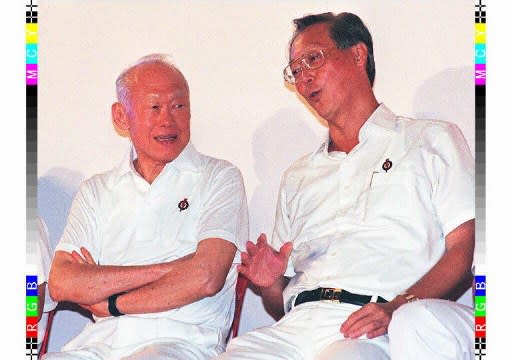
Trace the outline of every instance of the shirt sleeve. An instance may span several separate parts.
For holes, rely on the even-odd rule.
[[[41,284],[47,281],[50,268],[52,260],[52,253],[50,249],[50,245],[49,241],[48,232],[46,225],[42,219],[38,217],[38,247],[39,251],[38,274],[38,284]]]
[[[248,229],[248,209],[244,184],[242,176],[239,170],[235,167],[230,165],[210,175],[210,181],[198,224],[198,241],[208,238],[221,238],[232,243],[241,251],[245,250],[245,245],[249,236]],[[234,262],[240,262],[240,255],[238,251]]]
[[[288,215],[286,190],[285,181],[283,176],[278,196],[274,229],[272,237],[271,244],[274,249],[278,251],[283,244],[291,240],[291,224],[290,219]],[[284,275],[288,277],[293,277],[295,273],[292,260],[293,252],[292,255],[289,259],[286,271]]]
[[[445,236],[458,226],[467,221],[475,218],[475,162],[464,137],[458,127],[454,124],[449,124],[444,131],[437,133],[433,142],[434,149],[436,155],[433,162],[433,188],[432,197],[437,216],[444,232]]]
[[[72,202],[67,221],[61,238],[56,247],[56,251],[59,250],[69,252],[76,251],[80,252],[80,247],[85,247],[89,252],[97,263],[99,256],[99,244],[97,244],[97,203],[94,177],[82,183]]]
[[[38,276],[38,285],[41,285],[48,281],[48,278],[52,260],[53,260],[53,253],[50,246],[48,229],[45,223],[42,218],[38,218],[38,233],[39,239],[38,243],[39,253]],[[57,306],[57,302],[56,302],[51,298],[48,290],[46,290],[45,294],[43,311],[46,312],[53,310]]]

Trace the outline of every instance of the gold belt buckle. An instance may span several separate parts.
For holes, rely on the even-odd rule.
[[[334,300],[337,293],[339,293],[341,294],[342,289],[340,288],[323,288],[322,291],[322,298],[325,300]]]

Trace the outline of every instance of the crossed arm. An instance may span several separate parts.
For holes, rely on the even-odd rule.
[[[127,292],[117,298],[117,308],[124,314],[158,312],[176,308],[215,294],[222,289],[236,251],[235,245],[221,238],[210,238],[200,241],[195,252],[174,261],[152,265],[126,266],[97,265],[86,249],[82,248],[82,254],[57,251],[51,267],[49,282],[50,293],[55,300],[77,302],[98,316],[109,316],[107,300],[110,295],[122,292]]]

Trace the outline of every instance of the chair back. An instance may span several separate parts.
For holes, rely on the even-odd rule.
[[[249,282],[247,278],[239,273],[237,280],[235,294],[235,309],[234,316],[231,328],[231,338],[234,338],[238,336],[238,331],[240,323],[241,313],[243,303],[245,295]]]
[[[38,355],[38,359],[42,357],[47,352],[48,348],[48,344],[52,326],[53,320],[57,310],[55,309],[54,309],[49,312],[48,311],[47,323],[44,336],[39,349]]]

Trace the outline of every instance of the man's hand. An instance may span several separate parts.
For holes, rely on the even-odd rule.
[[[107,317],[111,315],[108,309],[108,300],[103,300],[98,303],[94,304],[78,304],[83,308],[89,311],[97,317]],[[81,247],[80,250],[81,254],[74,250],[71,255],[74,261],[81,264],[97,265],[89,251],[85,247]]]
[[[346,338],[356,339],[365,334],[370,339],[387,333],[389,324],[391,320],[392,314],[398,307],[397,305],[392,302],[387,303],[369,303],[363,306],[358,310],[353,312],[341,326],[340,330],[345,337]]]
[[[107,317],[112,316],[109,311],[108,308],[108,300],[104,300],[100,302],[99,303],[90,305],[80,304],[79,305],[83,308],[89,311],[97,317]]]
[[[250,241],[246,245],[248,251],[241,254],[242,264],[238,266],[238,271],[250,280],[254,284],[260,287],[265,288],[272,286],[285,272],[287,267],[289,257],[294,245],[290,242],[283,244],[278,253],[267,242],[266,235],[262,234],[258,237],[256,245]]]
[[[84,247],[80,248],[81,253],[80,255],[77,251],[73,251],[71,255],[72,255],[73,261],[74,259],[77,263],[84,264],[97,265],[89,251]]]

